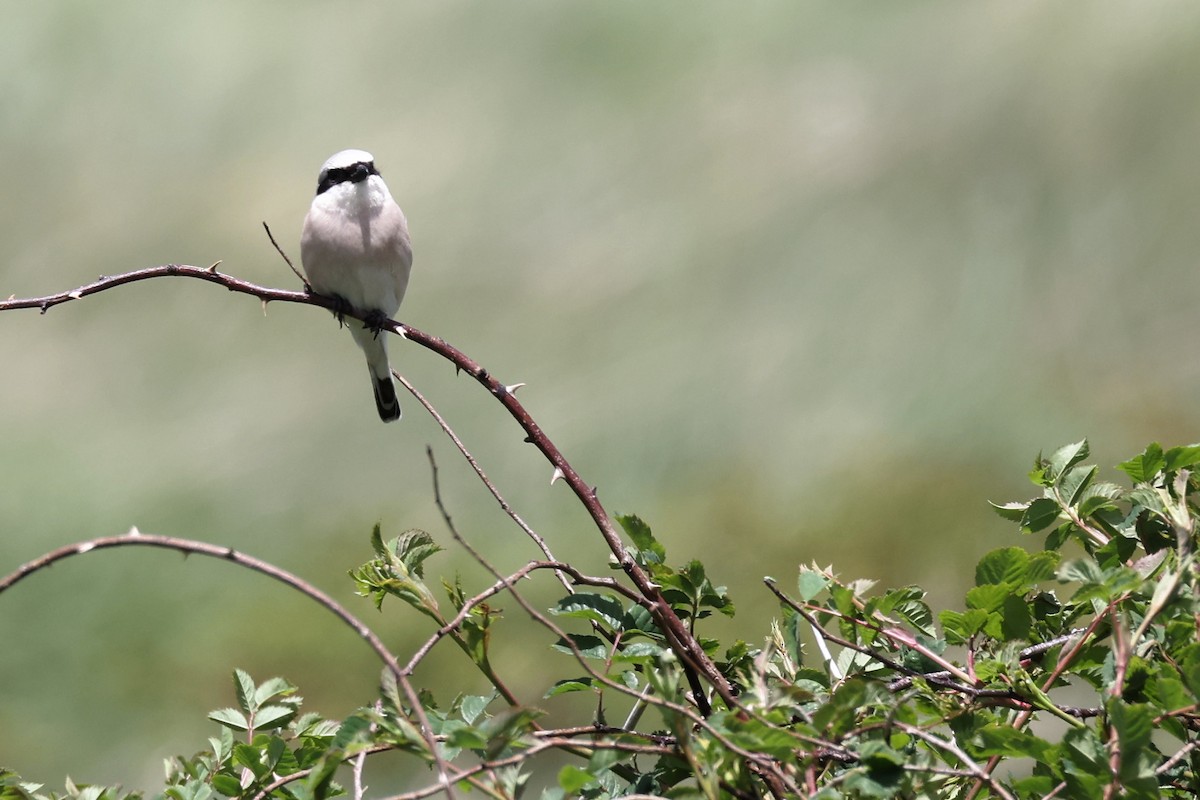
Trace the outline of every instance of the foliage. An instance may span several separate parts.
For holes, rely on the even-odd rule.
[[[757,644],[715,641],[700,634],[712,612],[733,616],[734,605],[697,559],[673,568],[647,523],[631,515],[616,518],[630,542],[624,554],[662,593],[648,597],[611,578],[588,576],[555,561],[534,562],[470,597],[458,581],[442,581],[451,618],[424,577],[427,562],[440,551],[428,534],[413,530],[386,542],[377,526],[371,537],[375,557],[351,573],[360,594],[381,608],[390,596],[432,620],[431,637],[406,666],[387,658],[376,700],[340,722],[302,713],[295,687],[279,677],[257,683],[241,669],[234,672],[234,706],[210,713],[218,731],[199,754],[168,760],[163,798],[192,800],[232,797],[302,800],[364,794],[361,779],[375,753],[402,753],[431,768],[437,778],[404,798],[476,789],[496,798],[519,797],[549,750],[570,755],[543,798],[642,796],[878,798],[895,797],[1193,797],[1199,792],[1197,738],[1200,690],[1194,469],[1200,461],[1200,445],[1163,450],[1157,443],[1118,466],[1132,485],[1101,481],[1083,440],[1036,459],[1030,477],[1040,496],[994,507],[1026,536],[1044,535],[1043,550],[1002,546],[981,558],[961,610],[931,611],[919,586],[875,592],[870,581],[843,581],[830,568],[803,566],[790,590],[766,578],[781,607]],[[517,699],[491,665],[488,650],[504,618],[487,599],[506,592],[546,628],[544,645],[561,658],[542,699],[577,693],[592,697],[590,718],[570,727],[547,728],[537,703]],[[494,686],[492,693],[440,700],[408,683],[415,665],[443,638],[451,638]],[[0,800],[113,800],[139,797],[116,788],[67,783],[64,792],[51,792],[0,769]],[[528,605],[517,590],[517,580],[542,572],[557,575],[568,591],[547,614]],[[734,692],[726,703],[675,639],[692,634]],[[662,629],[656,602],[668,603],[687,633]],[[342,765],[351,765],[352,787],[334,780]]]

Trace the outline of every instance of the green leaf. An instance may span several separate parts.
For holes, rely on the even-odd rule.
[[[220,793],[228,797],[240,797],[243,793],[240,782],[236,777],[222,773],[211,777],[212,786]]]
[[[799,570],[798,587],[799,596],[802,603],[808,603],[825,590],[829,583],[829,579],[814,569],[802,565]]]
[[[1151,735],[1155,728],[1155,711],[1146,704],[1131,705],[1118,698],[1111,698],[1108,704],[1107,710],[1109,720],[1118,735],[1121,753],[1133,755],[1143,751],[1150,743]],[[1120,777],[1127,779],[1142,777],[1126,770],[1135,764],[1134,758],[1124,759]]]
[[[1087,439],[1061,447],[1050,456],[1046,463],[1047,476],[1057,485],[1067,470],[1088,457],[1090,451]]]
[[[1004,600],[1001,621],[1001,638],[1006,641],[1021,640],[1028,640],[1033,621],[1027,604],[1021,597],[1011,594]]]
[[[595,782],[595,777],[588,771],[573,765],[566,765],[559,770],[558,777],[559,786],[569,795],[576,795],[585,787]]]
[[[648,561],[659,564],[664,563],[666,554],[665,547],[655,539],[648,524],[636,515],[617,515],[616,519],[639,552],[646,556],[653,556]]]
[[[1026,729],[1018,729],[996,723],[990,723],[975,731],[975,735],[979,742],[978,755],[989,756],[999,756],[1015,758],[1030,757],[1041,763],[1049,763],[1047,759],[1053,756],[1054,748],[1051,744]]]
[[[1094,466],[1079,466],[1069,469],[1061,478],[1059,488],[1060,493],[1064,498],[1068,506],[1075,506],[1098,472],[1098,467]]]
[[[1085,491],[1080,498],[1077,508],[1079,515],[1084,518],[1091,517],[1099,511],[1105,509],[1116,509],[1116,502],[1124,493],[1124,489],[1116,484],[1108,482],[1092,483]]]
[[[1058,553],[1051,551],[1041,551],[1030,556],[1021,584],[1023,588],[1031,588],[1042,582],[1054,577],[1061,559]]]
[[[994,550],[984,555],[977,564],[975,572],[975,586],[1010,584],[1018,585],[1022,582],[1027,570],[1029,554],[1020,547],[1008,547]]]
[[[242,713],[235,709],[229,708],[214,710],[208,716],[209,719],[220,724],[239,731],[248,731],[250,727],[248,720]]]
[[[1118,469],[1122,470],[1136,483],[1142,483],[1150,481],[1157,473],[1164,469],[1166,463],[1162,449],[1158,443],[1154,442],[1147,447],[1144,452],[1118,465]]]
[[[495,698],[497,695],[494,691],[491,695],[467,695],[462,698],[459,704],[459,709],[463,720],[469,724],[473,723],[483,714],[487,707]]]
[[[488,742],[487,736],[479,729],[456,720],[449,720],[442,732],[447,746],[458,749],[475,751],[486,749]]]
[[[260,707],[254,716],[255,729],[269,729],[279,727],[289,719],[295,716],[296,712],[295,707],[274,705]]]
[[[624,611],[620,601],[612,596],[593,593],[580,592],[563,597],[551,611],[555,615],[593,620],[615,631],[621,631]]]
[[[594,688],[595,682],[591,677],[581,677],[581,678],[561,680],[556,682],[542,697],[548,698],[564,694],[582,691],[589,691]]]
[[[967,609],[979,609],[990,612],[997,611],[1002,608],[1007,598],[1011,597],[1011,592],[1004,584],[987,584],[974,587],[968,591],[965,599]]]
[[[633,642],[623,647],[612,657],[615,662],[629,663],[654,664],[663,656],[664,648],[653,642]]]
[[[255,689],[254,693],[255,705],[258,706],[277,696],[293,694],[297,689],[285,679],[278,677],[274,677],[269,679]]]
[[[1028,533],[1036,533],[1053,524],[1059,517],[1061,509],[1057,502],[1049,498],[1038,498],[1030,503],[1021,518],[1020,525],[1023,530]]]
[[[1164,453],[1165,471],[1170,472],[1177,472],[1183,469],[1190,469],[1200,463],[1200,443],[1185,446],[1173,447]]]
[[[608,658],[610,647],[606,641],[600,637],[589,634],[567,634],[570,640],[585,658],[603,661]],[[559,639],[552,647],[558,651],[573,655],[574,652],[566,641]]]
[[[246,672],[240,669],[235,669],[233,674],[235,694],[239,708],[248,715],[253,713],[258,704],[255,700],[256,686],[251,676]]]

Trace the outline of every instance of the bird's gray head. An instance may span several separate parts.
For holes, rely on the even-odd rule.
[[[345,182],[360,183],[373,175],[380,175],[374,164],[374,157],[369,152],[355,149],[347,149],[334,154],[324,163],[320,172],[316,194],[320,195],[331,188]]]

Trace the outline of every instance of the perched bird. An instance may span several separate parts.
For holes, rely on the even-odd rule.
[[[374,156],[362,150],[348,149],[332,155],[320,170],[316,194],[304,222],[301,239],[301,261],[313,292],[331,297],[368,318],[366,324],[355,319],[346,322],[355,341],[365,353],[379,416],[386,423],[402,417],[391,374],[385,337],[377,326],[397,313],[406,290],[412,262],[412,252],[406,219],[374,164]]]

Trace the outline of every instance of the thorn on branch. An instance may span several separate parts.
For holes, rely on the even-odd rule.
[[[559,467],[555,467],[550,481],[550,485],[552,485],[560,479],[565,478],[563,470]]]
[[[222,262],[222,260],[218,260],[211,264],[207,269],[208,273],[217,274],[217,268]]]

